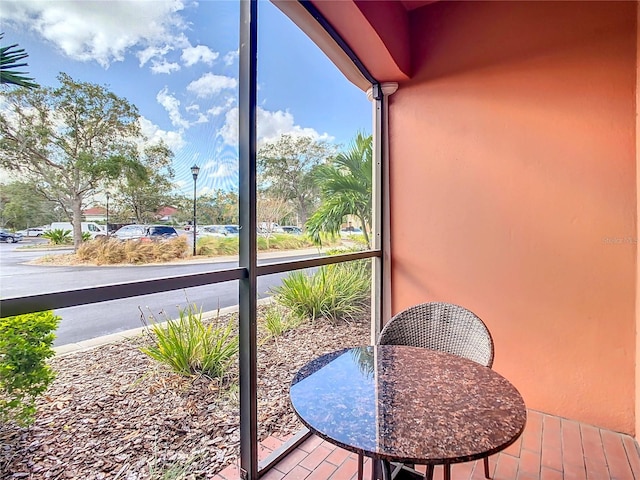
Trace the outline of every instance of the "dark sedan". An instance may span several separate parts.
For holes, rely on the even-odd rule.
[[[12,233],[5,229],[0,229],[0,240],[1,242],[5,242],[16,243],[22,240],[22,235],[19,233]]]
[[[162,225],[137,225],[127,225],[122,227],[112,234],[112,236],[121,240],[155,240],[173,238],[178,236],[178,234],[174,227]]]

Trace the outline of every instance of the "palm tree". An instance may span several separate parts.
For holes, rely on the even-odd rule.
[[[27,63],[17,63],[25,59],[29,56],[24,49],[18,49],[18,43],[4,47],[0,47],[0,84],[11,84],[28,88],[38,88],[37,84],[33,82],[33,78],[27,77],[27,73],[15,71],[12,69],[27,66]],[[0,33],[0,40],[4,38],[4,33]]]
[[[372,182],[372,136],[358,133],[350,147],[345,153],[338,154],[329,164],[318,167],[315,176],[316,181],[320,188],[323,201],[320,206],[306,223],[307,232],[316,244],[321,244],[320,232],[324,232],[336,235],[339,231],[345,216],[352,215],[360,220],[366,243],[369,247],[369,227],[371,222]]]

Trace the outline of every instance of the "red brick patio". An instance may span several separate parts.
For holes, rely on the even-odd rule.
[[[575,479],[612,480],[627,480],[640,479],[640,455],[637,443],[632,437],[581,423],[529,410],[528,422],[524,433],[516,443],[501,453],[490,457],[492,478],[496,480],[571,480]],[[357,457],[312,435],[261,478],[266,480],[356,480]],[[482,462],[452,465],[452,480],[484,480]],[[270,436],[260,445],[260,459],[264,458],[284,441]],[[213,480],[239,480],[237,467],[232,466],[221,472]],[[370,475],[370,460],[365,462],[365,479]],[[442,479],[442,468],[436,468],[435,479]]]

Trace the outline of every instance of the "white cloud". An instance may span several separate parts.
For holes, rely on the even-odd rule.
[[[159,46],[154,45],[146,48],[137,52],[136,56],[138,57],[140,67],[144,66],[148,61],[156,57],[161,58],[171,51],[172,49],[169,45]]]
[[[222,163],[218,161],[210,161],[202,168],[207,171],[206,176],[208,178],[218,178],[225,179],[232,175],[236,173],[236,169],[233,168],[229,165]]]
[[[206,123],[210,120],[209,119],[205,114],[199,113],[197,119],[192,123],[199,124]]]
[[[235,104],[236,100],[234,96],[230,96],[232,97],[227,98],[226,102],[222,105],[215,105],[206,111],[207,115],[212,116],[216,116],[222,113],[227,111]]]
[[[308,136],[315,140],[333,141],[334,137],[325,132],[321,134],[312,128],[299,126],[295,124],[293,115],[289,112],[279,110],[274,112],[263,109],[258,107],[256,112],[257,132],[257,139],[259,144],[269,143],[277,140],[281,135],[286,134],[294,136]],[[229,145],[238,145],[238,108],[236,107],[227,112],[225,122],[220,132],[224,142]]]
[[[171,63],[165,60],[158,61],[153,59],[151,69],[152,73],[157,74],[161,73],[164,74],[169,74],[172,72],[180,70],[180,65],[176,63]]]
[[[219,54],[218,52],[215,52],[206,46],[202,45],[194,46],[190,46],[182,50],[181,58],[185,65],[186,66],[191,66],[199,62],[202,62],[210,65],[218,58]]]
[[[225,111],[225,106],[221,106],[219,105],[213,107],[208,110],[207,109],[207,114],[212,115],[210,116],[215,116],[219,115]]]
[[[225,89],[234,89],[237,85],[237,81],[235,78],[209,73],[207,73],[198,79],[192,82],[187,86],[187,90],[200,98],[206,98],[211,97]]]
[[[188,182],[185,180],[180,180],[182,179],[178,180],[174,180],[173,183],[175,189],[179,191],[183,190],[184,189],[188,186],[192,186],[192,182]]]
[[[113,62],[123,60],[127,50],[135,47],[142,48],[139,57],[142,65],[154,55],[148,56],[154,51],[163,52],[167,44],[184,45],[184,36],[179,33],[185,26],[178,12],[184,9],[183,0],[94,1],[67,1],[63,2],[40,0],[3,0],[2,5],[3,22],[10,22],[26,30],[35,32],[56,46],[69,58],[81,61],[95,61],[106,68]]]
[[[165,87],[157,94],[156,98],[159,104],[165,108],[173,125],[177,127],[185,129],[189,127],[189,122],[183,118],[180,113],[180,101],[169,93],[167,87]]]
[[[224,125],[222,127],[219,132],[225,144],[233,146],[238,146],[239,128],[238,124],[239,120],[239,112],[237,107],[227,112]]]
[[[236,51],[231,51],[226,54],[223,58],[225,65],[230,66],[236,61],[239,56],[239,50],[234,50]]]
[[[215,105],[203,112],[202,112],[199,104],[193,103],[185,107],[184,110],[191,116],[190,125],[206,123],[210,121],[211,118],[227,111],[235,104],[235,97],[229,97],[222,105]]]
[[[156,143],[161,140],[175,153],[184,147],[186,143],[184,139],[181,131],[166,131],[159,128],[149,120],[144,117],[140,117],[139,122],[142,134],[149,139],[150,143]]]

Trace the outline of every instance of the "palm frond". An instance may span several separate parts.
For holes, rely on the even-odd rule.
[[[366,231],[371,219],[372,171],[372,136],[366,136],[359,132],[347,152],[339,153],[329,164],[319,166],[315,172],[315,179],[320,188],[323,199],[323,203],[309,219],[306,225],[307,232],[315,243],[321,244],[320,232],[326,232],[334,235],[338,233],[345,217],[351,215],[358,217],[363,223],[366,238]]]
[[[20,62],[28,57],[28,55],[23,48],[17,48],[19,44],[14,44],[4,47],[0,47],[0,84],[10,84],[27,88],[37,88],[40,86],[35,83],[34,79],[27,76],[28,72],[18,71],[14,70],[29,65],[25,62]],[[4,37],[4,33],[0,33],[0,40]]]

